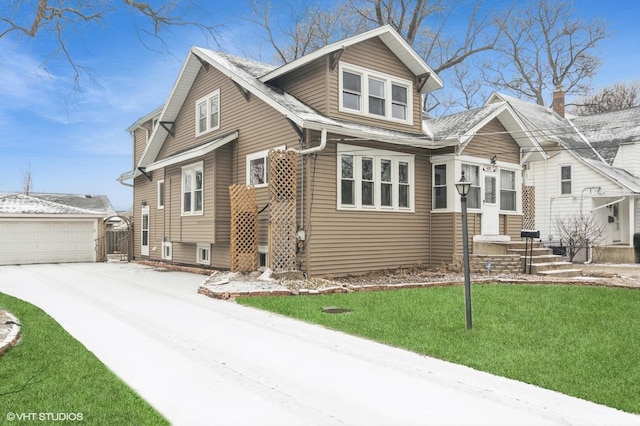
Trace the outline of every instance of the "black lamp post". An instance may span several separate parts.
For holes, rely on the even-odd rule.
[[[469,191],[472,183],[466,180],[463,171],[460,181],[455,184],[457,190],[461,197],[462,216],[463,238],[463,262],[465,285],[465,298],[466,320],[466,327],[469,331],[472,327],[471,298],[470,276],[469,259],[468,233],[467,214],[467,195]]]

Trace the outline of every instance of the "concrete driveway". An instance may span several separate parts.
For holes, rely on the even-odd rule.
[[[493,425],[640,425],[640,417],[528,385],[379,344],[224,301],[211,299],[195,293],[204,276],[178,272],[161,272],[137,264],[109,263],[105,264],[67,264],[0,267],[0,291],[40,306],[175,425]]]

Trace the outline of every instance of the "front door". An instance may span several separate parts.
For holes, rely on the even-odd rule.
[[[142,206],[141,213],[141,256],[149,256],[149,205],[144,205],[146,206]]]
[[[482,235],[487,236],[499,235],[499,211],[497,201],[497,178],[495,173],[485,173],[484,178],[484,193],[482,209],[482,220],[481,225]]]

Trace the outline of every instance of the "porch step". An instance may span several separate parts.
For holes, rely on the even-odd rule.
[[[562,257],[557,255],[547,254],[535,255],[535,251],[534,256],[530,257],[527,255],[522,255],[521,258],[524,266],[525,258],[528,265],[529,261],[532,264],[549,263],[562,262]]]
[[[519,254],[522,256],[528,256],[532,253],[533,256],[537,256],[550,255],[553,253],[552,249],[545,247],[535,247],[532,249],[525,249],[524,247],[520,248],[514,248],[510,247],[506,249],[508,254]]]
[[[538,275],[552,277],[576,277],[582,275],[582,269],[559,269],[557,270],[552,270],[540,271],[536,274]]]
[[[576,274],[581,275],[581,270],[575,269],[573,264],[569,262],[559,261],[553,262],[531,263],[531,273],[537,275],[538,275],[568,276],[560,274],[567,271],[572,274]]]

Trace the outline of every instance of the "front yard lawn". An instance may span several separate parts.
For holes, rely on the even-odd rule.
[[[20,343],[0,357],[0,424],[7,420],[22,423],[21,419],[41,424],[79,424],[158,425],[169,424],[164,418],[113,373],[89,351],[69,334],[47,314],[35,306],[7,295],[0,293],[0,307],[14,314],[22,325],[22,338]],[[117,348],[113,350],[126,350],[126,348]]]
[[[581,286],[541,285],[487,285],[472,285],[473,330],[465,329],[464,290],[462,286],[434,287],[407,290],[295,297],[255,297],[238,299],[238,303],[253,306],[409,350],[543,387],[633,413],[640,413],[640,290]],[[351,313],[337,314],[322,313],[323,306],[353,309]]]

